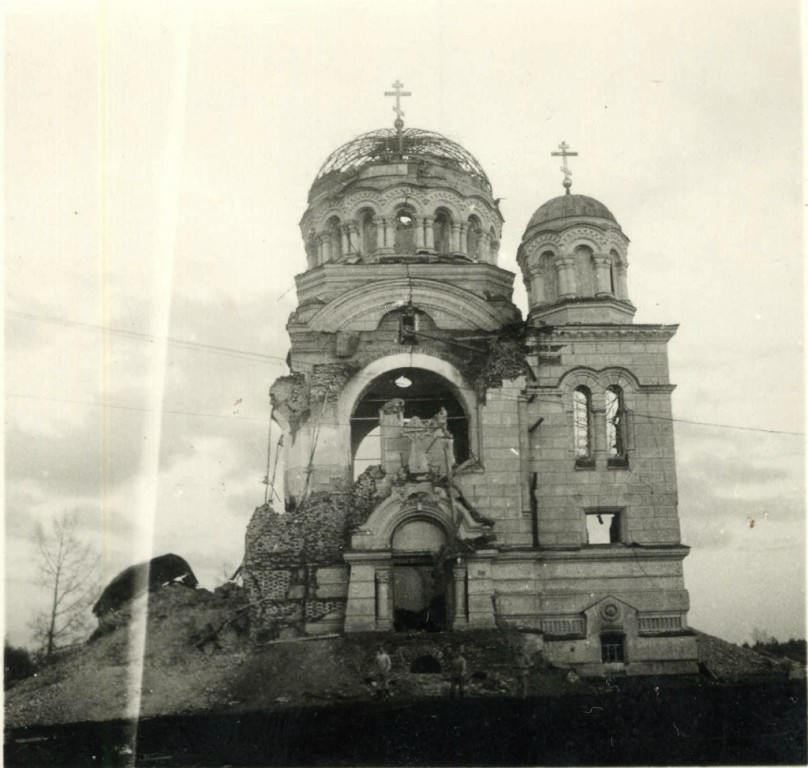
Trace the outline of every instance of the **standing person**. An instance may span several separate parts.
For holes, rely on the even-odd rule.
[[[374,661],[374,673],[377,683],[377,689],[376,694],[377,698],[390,697],[389,682],[392,666],[391,660],[384,646],[379,646]]]
[[[453,653],[449,663],[450,691],[450,698],[454,698],[458,694],[460,699],[464,698],[464,687],[467,674],[467,663],[463,654],[464,646],[459,646]]]
[[[523,699],[526,698],[527,693],[529,672],[532,665],[530,656],[526,650],[522,648],[516,654],[515,664],[517,675],[519,697]]]

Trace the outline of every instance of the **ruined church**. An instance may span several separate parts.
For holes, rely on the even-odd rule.
[[[290,373],[273,382],[270,393],[274,421],[282,428],[282,491],[256,510],[247,530],[243,574],[259,630],[274,636],[326,633],[463,632],[504,627],[536,637],[548,662],[586,674],[664,674],[696,671],[696,637],[687,624],[688,601],[682,563],[689,550],[680,540],[667,344],[677,326],[635,323],[627,276],[629,239],[606,204],[571,190],[568,146],[561,144],[565,193],[541,203],[526,224],[517,256],[529,303],[526,320],[512,301],[514,274],[497,266],[504,219],[484,168],[465,148],[436,132],[404,127],[400,111],[393,128],[368,132],[339,147],[324,161],[312,184],[302,221],[301,273],[296,278],[298,305],[288,320]]]

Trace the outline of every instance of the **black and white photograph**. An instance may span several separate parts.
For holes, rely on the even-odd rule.
[[[796,0],[376,0],[10,1],[3,12],[5,293],[4,764],[8,766],[389,766],[806,765],[804,127],[804,5]]]

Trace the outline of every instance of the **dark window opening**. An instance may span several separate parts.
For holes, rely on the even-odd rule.
[[[452,223],[451,217],[445,211],[439,211],[434,218],[433,228],[434,244],[437,254],[445,256],[451,254],[451,245]]]
[[[434,656],[428,655],[417,657],[412,663],[410,669],[410,673],[423,674],[439,674],[441,671],[441,666],[439,662]]]
[[[621,543],[620,516],[620,512],[591,511],[586,513],[587,545],[594,545]]]
[[[361,252],[363,256],[368,257],[373,255],[377,248],[377,228],[373,211],[369,210],[364,210],[360,217],[361,227]]]
[[[475,217],[470,217],[468,221],[467,238],[467,253],[469,257],[476,261],[481,258],[481,226],[479,220]]]
[[[447,427],[453,438],[454,462],[459,464],[469,459],[471,452],[468,417],[452,385],[439,374],[419,368],[399,368],[385,373],[373,381],[358,402],[351,419],[351,446],[355,478],[369,466],[382,464],[382,451],[379,412],[384,405],[394,399],[404,400],[404,421],[417,417],[423,420],[434,418],[443,407],[447,415]]]
[[[624,635],[613,633],[606,633],[600,636],[601,646],[601,655],[603,663],[624,663],[625,659],[625,640]]]

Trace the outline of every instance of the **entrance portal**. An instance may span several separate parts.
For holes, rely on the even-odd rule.
[[[397,528],[392,538],[393,560],[393,617],[394,629],[398,631],[441,631],[447,628],[448,608],[447,597],[451,583],[447,564],[439,566],[436,556],[446,543],[446,537],[442,528],[432,522],[422,519],[412,519]]]

